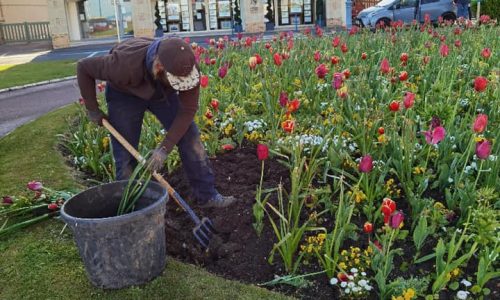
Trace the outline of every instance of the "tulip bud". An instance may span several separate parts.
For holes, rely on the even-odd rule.
[[[47,205],[49,206],[47,207],[48,209],[53,211],[58,209],[58,205],[55,203],[51,203]]]
[[[42,190],[43,186],[41,182],[35,181],[31,181],[27,184],[27,188],[31,190],[32,191],[38,191]]]
[[[378,134],[381,135],[385,133],[385,131],[384,127],[379,127],[378,130]]]
[[[257,58],[254,56],[253,56],[249,58],[248,64],[251,70],[255,69],[257,65]]]
[[[390,112],[391,111],[395,112],[399,111],[400,105],[398,101],[392,101],[389,105]]]
[[[373,167],[373,161],[371,156],[370,155],[366,155],[362,157],[359,166],[359,171],[363,173],[368,173],[372,171]]]
[[[210,103],[211,107],[216,111],[218,111],[219,105],[219,101],[217,99],[213,98]]]
[[[13,204],[13,199],[9,196],[3,196],[2,199],[2,204],[9,205]]]
[[[202,75],[200,79],[200,84],[202,88],[206,88],[208,86],[209,80],[208,76],[206,75]]]
[[[372,223],[368,222],[365,222],[363,228],[364,232],[368,234],[372,232],[373,231],[373,227]]]
[[[486,89],[488,84],[488,80],[485,77],[479,76],[475,78],[474,83],[474,88],[477,92],[481,92],[485,90]]]
[[[257,153],[258,159],[262,161],[263,160],[267,159],[269,154],[269,150],[267,146],[268,145],[262,144],[258,144],[257,147]]]
[[[411,92],[407,92],[405,95],[403,102],[405,108],[407,109],[411,108],[414,104],[415,94]]]
[[[394,213],[391,218],[391,228],[396,229],[402,228],[404,219],[404,214],[400,211],[398,211]]]
[[[488,116],[484,114],[479,114],[476,118],[473,125],[473,131],[477,133],[481,133],[484,132],[488,122]]]
[[[475,151],[478,158],[483,160],[488,158],[491,152],[491,143],[487,140],[483,140],[481,141],[476,143],[476,151]]]

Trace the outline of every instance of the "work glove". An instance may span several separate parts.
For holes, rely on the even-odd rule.
[[[147,164],[148,168],[152,171],[157,171],[161,169],[163,167],[168,155],[166,150],[164,146],[160,146],[153,151],[149,159],[148,158]]]
[[[89,120],[98,125],[102,126],[102,119],[107,117],[106,116],[103,112],[101,112],[103,111],[99,109],[95,111],[89,110],[87,110],[87,115],[89,119]]]

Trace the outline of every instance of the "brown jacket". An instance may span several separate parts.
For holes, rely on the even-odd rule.
[[[85,58],[79,61],[77,65],[77,78],[81,93],[86,105],[87,109],[95,111],[99,108],[96,97],[96,80],[101,80],[105,81],[112,87],[126,93],[132,94],[146,101],[150,101],[154,95],[156,83],[149,71],[147,70],[145,62],[148,47],[153,41],[153,39],[143,38],[133,38],[116,45],[110,52],[110,54],[100,57]],[[199,86],[191,90],[179,92],[179,108],[175,119],[162,144],[170,152],[187,130],[191,124],[198,108]],[[170,86],[164,86],[163,95],[168,95],[175,92]]]

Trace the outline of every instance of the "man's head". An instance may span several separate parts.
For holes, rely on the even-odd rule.
[[[179,38],[171,38],[160,41],[157,54],[153,63],[153,75],[154,77],[168,83],[174,89],[180,91],[190,90],[198,86],[199,84],[200,75],[196,65],[195,57],[189,45],[183,40]]]

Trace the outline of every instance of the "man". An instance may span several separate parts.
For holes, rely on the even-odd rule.
[[[469,14],[469,10],[470,0],[455,0],[455,4],[457,5],[457,18],[464,17],[462,18],[467,19],[470,17]]]
[[[200,140],[198,129],[193,119],[198,107],[198,100],[200,91],[199,84],[200,75],[194,54],[189,44],[178,38],[155,40],[144,38],[132,38],[115,46],[108,55],[82,59],[77,64],[77,78],[81,94],[85,102],[89,119],[102,126],[102,118],[109,118],[110,123],[136,148],[138,147],[144,114],[147,109],[156,116],[168,132],[160,145],[153,152],[147,163],[154,170],[159,170],[164,164],[168,154],[177,144],[185,172],[190,182],[193,197],[197,203],[204,207],[226,207],[235,201],[234,197],[223,197],[215,188],[214,175],[209,164],[208,157]],[[129,179],[137,162],[117,140],[112,137],[112,146],[116,169],[117,180]],[[105,115],[99,107],[96,97],[96,80],[102,80],[107,82],[105,93],[109,117]]]

